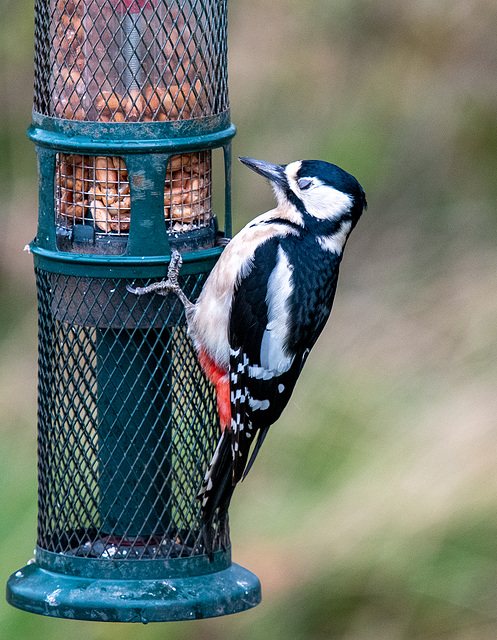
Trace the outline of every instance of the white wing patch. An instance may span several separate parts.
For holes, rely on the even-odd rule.
[[[265,399],[266,400],[260,400],[250,397],[248,401],[250,406],[254,410],[266,410],[270,407],[270,403],[269,400]]]
[[[233,367],[230,373],[231,390],[230,397],[232,406],[239,406],[247,403],[252,411],[267,411],[270,407],[270,400],[266,398],[256,398],[252,396],[247,386],[243,385],[236,389],[245,376],[259,380],[270,380],[288,371],[292,365],[294,357],[287,354],[285,348],[287,342],[290,324],[290,299],[293,291],[292,282],[293,269],[284,250],[279,246],[277,251],[276,264],[268,280],[266,299],[268,322],[262,338],[260,350],[260,363],[251,364],[247,356],[241,348],[229,350]],[[245,434],[253,427],[250,421],[246,424],[241,424],[241,415],[235,410],[232,414],[231,427],[235,434],[243,430]],[[278,388],[279,393],[284,392],[284,385],[279,383]]]
[[[268,379],[276,375],[280,375],[289,370],[292,364],[294,357],[287,354],[285,349],[290,323],[289,301],[292,293],[292,278],[293,268],[290,264],[285,252],[280,245],[277,255],[277,263],[268,280],[266,301],[268,308],[268,323],[261,343],[260,360],[261,368],[254,367],[254,377]]]

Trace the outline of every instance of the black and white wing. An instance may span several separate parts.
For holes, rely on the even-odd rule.
[[[236,288],[232,304],[229,332],[230,350],[230,383],[233,468],[233,483],[238,482],[248,473],[271,424],[277,420],[288,402],[310,348],[303,333],[297,343],[293,340],[296,293],[295,289],[294,266],[290,261],[281,238],[275,236],[259,246],[255,252],[251,268]],[[247,460],[252,447],[252,457]]]

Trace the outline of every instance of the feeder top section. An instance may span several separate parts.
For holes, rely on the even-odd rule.
[[[35,8],[35,82],[34,111],[42,115],[69,120],[104,122],[159,122],[198,119],[221,114],[229,110],[227,82],[227,34],[226,0],[79,0],[37,0]]]

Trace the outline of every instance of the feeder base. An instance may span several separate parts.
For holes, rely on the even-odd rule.
[[[243,611],[256,606],[261,601],[261,589],[259,579],[251,572],[235,563],[226,569],[209,574],[191,577],[145,580],[101,579],[76,577],[45,570],[34,563],[25,567],[11,576],[7,584],[7,600],[12,606],[29,612],[52,617],[85,620],[121,622],[151,622],[193,620],[226,615]]]

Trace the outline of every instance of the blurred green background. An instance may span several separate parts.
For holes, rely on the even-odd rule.
[[[236,638],[380,640],[494,640],[497,635],[497,208],[497,6],[493,0],[349,0],[272,0],[229,0],[229,65],[232,118],[238,129],[233,153],[278,162],[313,157],[335,162],[358,177],[368,195],[369,207],[348,244],[332,318],[310,358],[287,410],[272,430],[249,478],[236,492],[231,511],[233,559],[256,573],[263,584],[263,602],[255,610],[220,619],[143,626],[54,620],[20,612],[0,601],[0,637],[8,639],[136,640]],[[0,28],[0,369],[1,575],[4,582],[33,555],[36,523],[36,308],[32,258],[22,249],[36,233],[37,181],[34,148],[25,135],[32,104],[33,2],[2,0]],[[271,188],[235,161],[234,166],[234,206],[236,231],[250,218],[272,206]]]

